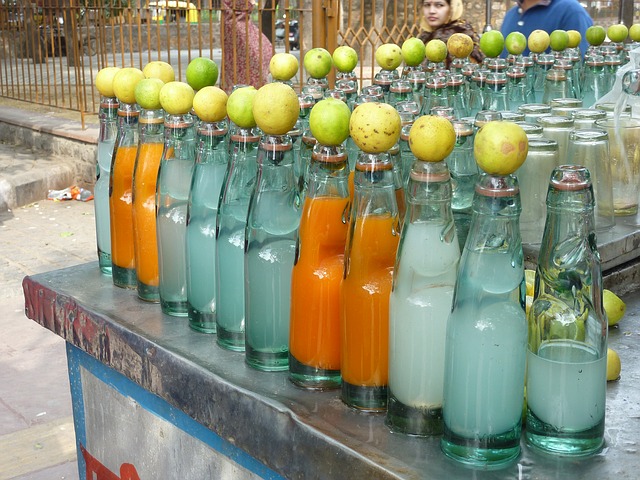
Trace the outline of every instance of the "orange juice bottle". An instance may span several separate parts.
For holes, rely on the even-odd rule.
[[[347,235],[347,225],[349,200],[348,179],[349,171],[346,152],[342,146],[329,147],[318,144],[314,147],[309,170],[307,195],[304,202],[298,238],[296,259],[292,273],[289,360],[290,379],[298,386],[314,389],[338,388],[340,384],[340,285],[344,269],[344,254]]]
[[[383,411],[387,404],[389,325],[389,299],[391,290],[393,270],[400,233],[393,167],[389,153],[372,154],[361,153],[355,166],[354,198],[345,253],[345,269],[341,289],[341,353],[342,399],[347,405],[366,411]]]
[[[138,297],[145,301],[159,302],[159,294],[158,290],[159,280],[157,239],[156,234],[156,182],[164,145],[164,110],[143,110],[140,115],[139,122],[140,126],[139,131],[140,138],[133,180],[133,210],[132,215],[134,239],[134,246]]]
[[[138,147],[138,131],[139,107],[135,104],[129,104],[121,102],[118,111],[118,133],[115,145],[110,175],[109,190],[112,273],[113,281],[116,286],[124,288],[136,288],[137,284],[135,268],[132,211],[132,183],[134,168]]]

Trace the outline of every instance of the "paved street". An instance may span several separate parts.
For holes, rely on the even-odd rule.
[[[0,479],[49,480],[78,478],[71,406],[64,340],[25,317],[21,280],[25,276],[95,260],[95,235],[93,202],[84,203],[76,201],[58,202],[44,201],[0,214],[0,342]]]

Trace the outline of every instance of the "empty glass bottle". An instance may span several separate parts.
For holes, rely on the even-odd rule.
[[[507,84],[508,110],[516,112],[518,107],[529,102],[528,98],[528,94],[530,90],[530,86],[528,85],[525,70],[521,67],[514,66],[507,70],[508,83]]]
[[[444,430],[441,446],[447,456],[469,465],[492,466],[503,464],[516,458],[520,451],[521,420],[523,405],[527,327],[525,315],[525,291],[523,255],[518,221],[520,206],[518,183],[514,176],[492,176],[484,174],[479,178],[474,199],[471,226],[458,272],[452,309],[448,324],[445,352],[445,381],[443,410]]]
[[[489,72],[486,77],[483,109],[485,110],[504,111],[509,110],[509,106],[507,92],[507,77],[505,72]]]
[[[573,129],[574,120],[571,118],[555,115],[551,115],[547,116],[541,117],[536,121],[543,127],[543,137],[555,140],[558,144],[558,160],[559,164],[567,163],[567,149],[569,142],[569,136]]]
[[[526,439],[529,444],[544,451],[565,456],[583,456],[597,452],[603,445],[606,391],[607,321],[603,306],[600,258],[597,250],[594,223],[594,198],[588,169],[580,166],[562,166],[553,171],[547,196],[547,216],[536,272],[534,298],[529,315],[529,337],[527,359],[527,418]]]
[[[585,57],[583,68],[581,86],[581,96],[584,106],[593,108],[594,104],[603,96],[608,92],[607,88],[608,84],[605,77],[604,64],[604,57],[601,55],[591,55]]]
[[[539,54],[535,59],[533,88],[535,99],[534,103],[543,103],[543,96],[547,72],[554,66],[555,58],[553,54]]]

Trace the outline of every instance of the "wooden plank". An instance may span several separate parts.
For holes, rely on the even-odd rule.
[[[19,431],[0,436],[0,480],[10,479],[19,476],[71,461],[76,460],[76,445],[73,418],[69,416],[39,425],[35,425]]]

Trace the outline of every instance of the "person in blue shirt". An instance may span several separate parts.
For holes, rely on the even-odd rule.
[[[506,13],[501,28],[501,33],[506,37],[510,32],[517,31],[523,33],[527,38],[531,32],[538,29],[543,30],[550,34],[555,30],[577,30],[582,36],[580,48],[583,57],[589,45],[584,36],[587,28],[593,25],[593,21],[584,7],[576,0],[516,0],[518,4]],[[528,47],[522,54],[529,55]]]

